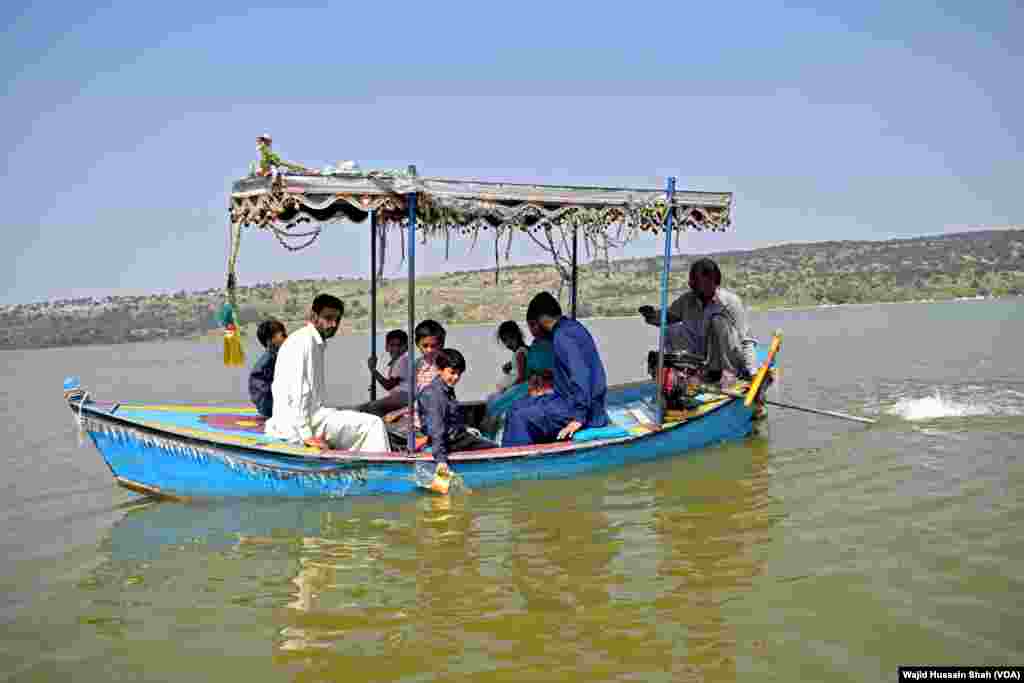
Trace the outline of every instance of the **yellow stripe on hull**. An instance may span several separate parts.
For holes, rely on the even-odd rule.
[[[127,404],[123,403],[119,405],[119,411],[147,411],[198,414],[232,414],[257,416],[258,412],[253,406],[206,406],[184,405],[136,404]]]

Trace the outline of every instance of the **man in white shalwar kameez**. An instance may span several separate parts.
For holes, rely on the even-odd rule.
[[[336,331],[344,310],[343,302],[331,295],[321,294],[314,299],[309,321],[303,328],[291,334],[279,349],[272,387],[274,401],[272,417],[265,424],[265,433],[295,443],[303,443],[311,447],[378,452],[390,451],[385,425],[380,417],[351,410],[340,410],[326,407],[325,361],[324,357],[326,342]]]

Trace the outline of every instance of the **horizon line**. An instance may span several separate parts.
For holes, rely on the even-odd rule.
[[[1008,224],[997,226],[965,226],[953,232],[948,232],[888,237],[880,239],[793,240],[757,247],[704,252],[691,252],[675,251],[672,256],[727,255],[750,253],[794,245],[807,246],[819,244],[866,243],[878,243],[952,237],[983,232],[1003,232],[1024,231],[1024,224]],[[146,297],[174,295],[183,292],[187,295],[199,294],[214,291],[223,291],[223,287],[207,287],[195,289],[153,290],[137,294],[115,294],[61,297],[27,302],[0,304],[4,308],[51,304],[79,299],[88,299],[92,300]],[[488,268],[459,268],[423,276],[416,279],[423,279],[457,273],[492,273],[496,268],[492,266]],[[269,282],[270,285],[282,285],[287,283],[320,280],[349,280],[344,276],[300,278]],[[526,263],[507,263],[499,268],[553,267],[550,262],[538,261]],[[661,253],[650,256],[633,256],[610,259],[612,263],[662,258]],[[402,274],[394,277],[381,278],[385,281],[407,279]],[[238,285],[239,290],[256,285]],[[354,278],[354,281],[369,279],[364,277]],[[580,265],[592,265],[592,260]]]

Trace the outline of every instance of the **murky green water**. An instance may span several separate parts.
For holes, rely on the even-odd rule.
[[[60,380],[77,373],[96,397],[141,400],[239,400],[244,374],[222,368],[211,345],[183,343],[2,353],[5,371],[0,403],[7,424],[0,539],[0,674],[7,680],[420,680],[855,681],[893,680],[899,664],[1020,664],[1024,659],[1024,461],[1024,303],[1017,301],[900,305],[769,313],[753,319],[760,336],[784,329],[783,376],[775,398],[880,418],[873,428],[777,409],[760,437],[684,456],[567,481],[523,482],[444,499],[429,496],[298,502],[148,503],[116,487],[93,446],[78,447],[71,416],[61,401]],[[594,322],[613,382],[638,377],[657,330],[632,321]],[[504,356],[487,330],[455,329],[449,343],[466,351],[470,371],[459,395],[470,398],[489,387]],[[332,340],[328,359],[332,397],[340,402],[365,396],[364,339]]]

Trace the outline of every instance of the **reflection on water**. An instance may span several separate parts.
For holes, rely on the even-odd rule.
[[[229,622],[244,618],[260,632],[277,668],[332,679],[372,666],[384,679],[413,678],[425,668],[453,673],[539,671],[589,680],[645,672],[644,680],[731,680],[737,671],[738,636],[722,606],[751,590],[764,565],[759,546],[770,540],[772,522],[767,443],[756,439],[709,451],[706,456],[637,467],[618,476],[585,478],[571,482],[536,482],[470,495],[370,501],[156,504],[129,509],[101,545],[106,557],[77,584],[84,598],[79,624],[101,637],[131,640],[141,631],[160,630],[194,634],[213,609]]]
[[[442,498],[426,495],[357,500],[130,504],[93,450],[74,448],[75,433],[56,392],[35,398],[68,374],[65,364],[96,368],[98,395],[163,400],[241,396],[209,351],[158,345],[119,349],[76,349],[19,354],[6,368],[8,443],[0,581],[0,679],[51,680],[415,680],[887,680],[906,662],[1020,664],[1024,551],[1019,530],[1024,522],[1024,387],[1022,303],[980,305],[895,306],[763,314],[754,318],[758,329],[785,329],[784,380],[772,388],[781,401],[879,417],[872,428],[775,409],[760,436],[738,443],[571,480],[524,482]],[[635,326],[627,320],[595,323],[612,377],[636,374]],[[477,368],[502,354],[486,330],[479,337]],[[356,357],[354,340],[334,352]],[[124,363],[138,372],[115,376]]]
[[[704,480],[688,503],[681,506],[670,504],[675,493],[671,485],[662,483],[656,487],[662,500],[656,526],[660,543],[668,551],[659,566],[659,573],[672,583],[655,601],[662,621],[683,615],[690,626],[682,653],[685,657],[668,662],[679,681],[685,672],[698,679],[733,680],[736,674],[737,638],[735,628],[722,613],[722,605],[752,589],[763,562],[757,546],[771,540],[771,526],[767,443],[760,438],[748,442],[749,468],[743,477],[721,476]]]

